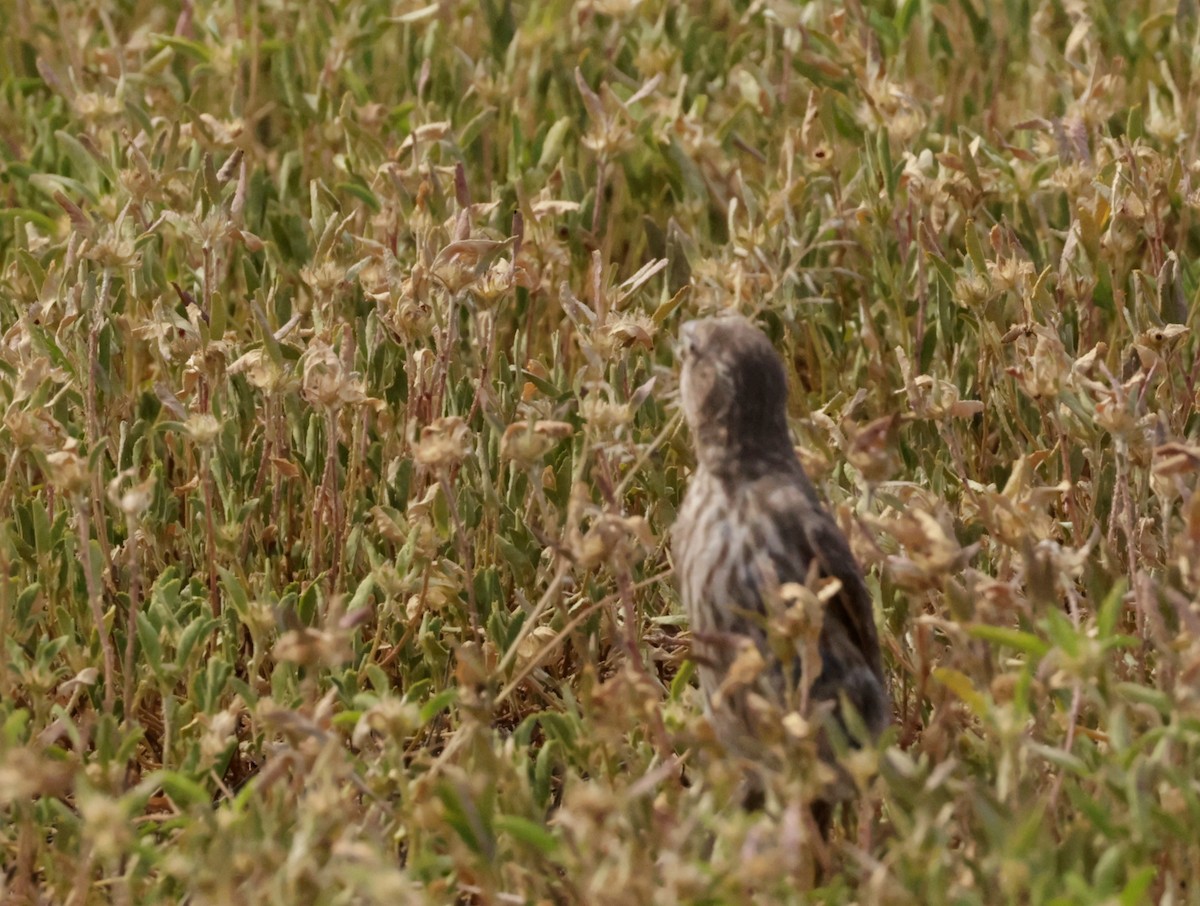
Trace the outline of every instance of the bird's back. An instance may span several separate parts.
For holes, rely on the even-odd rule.
[[[755,476],[715,475],[700,467],[693,476],[673,535],[673,549],[683,603],[691,624],[700,683],[710,703],[747,643],[754,645],[763,659],[762,680],[753,687],[777,701],[792,700],[801,676],[802,643],[780,658],[778,645],[769,644],[767,624],[782,587],[788,583],[806,584],[815,578],[836,578],[842,587],[824,606],[817,646],[821,660],[808,699],[837,701],[842,693],[855,706],[869,731],[876,734],[888,721],[879,647],[869,593],[843,533],[820,502],[797,462],[779,463]],[[734,694],[713,711],[740,709]]]

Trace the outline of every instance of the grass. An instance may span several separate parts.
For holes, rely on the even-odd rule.
[[[673,3],[624,0],[400,4],[7,0],[0,50],[0,893],[6,903],[1200,903],[1200,516],[1196,336],[1200,17],[1194,0],[949,0]],[[667,553],[668,534],[691,464],[677,416],[672,338],[682,319],[728,307],[755,316],[787,358],[804,461],[869,571],[897,713],[879,748],[851,756],[863,795],[824,848],[803,821],[804,765],[774,775],[765,812],[736,808],[737,767],[721,756],[702,718]]]

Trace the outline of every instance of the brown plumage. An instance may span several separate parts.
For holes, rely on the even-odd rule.
[[[787,385],[782,363],[766,336],[743,317],[728,316],[688,322],[681,328],[681,401],[698,458],[672,537],[674,564],[683,604],[692,626],[694,660],[717,736],[729,751],[753,759],[761,759],[766,736],[778,735],[778,728],[764,727],[756,698],[770,702],[776,713],[827,701],[844,733],[839,696],[853,704],[871,735],[879,734],[890,718],[870,595],[845,537],[821,502],[797,459],[786,420]],[[815,588],[831,577],[842,585],[820,608],[809,595],[812,632],[785,635],[785,649],[766,626],[789,609],[786,582]],[[820,750],[828,761],[832,751],[823,735]],[[748,646],[756,647],[761,669],[744,667],[758,660]]]

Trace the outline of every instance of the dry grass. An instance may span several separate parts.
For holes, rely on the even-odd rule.
[[[1195,326],[1200,62],[1196,0],[947,0],[675,3],[623,0],[401,4],[8,0],[0,5],[0,890],[4,903],[743,903],[1200,903],[1200,509]],[[880,748],[852,757],[865,800],[825,851],[801,820],[806,771],[773,777],[771,807],[754,814],[733,807],[738,771],[713,750],[693,687],[665,543],[691,462],[676,416],[672,338],[681,319],[728,306],[755,316],[789,357],[796,429],[809,468],[869,569],[897,712]]]

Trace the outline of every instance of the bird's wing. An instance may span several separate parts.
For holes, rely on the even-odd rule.
[[[785,549],[765,552],[769,554],[779,582],[807,582],[810,562],[817,561],[820,575],[841,581],[841,592],[827,603],[825,619],[836,621],[865,659],[872,672],[882,680],[882,664],[871,598],[860,569],[850,549],[848,541],[829,513],[806,487],[806,483],[783,473],[762,479],[755,484],[764,511],[775,523]]]

